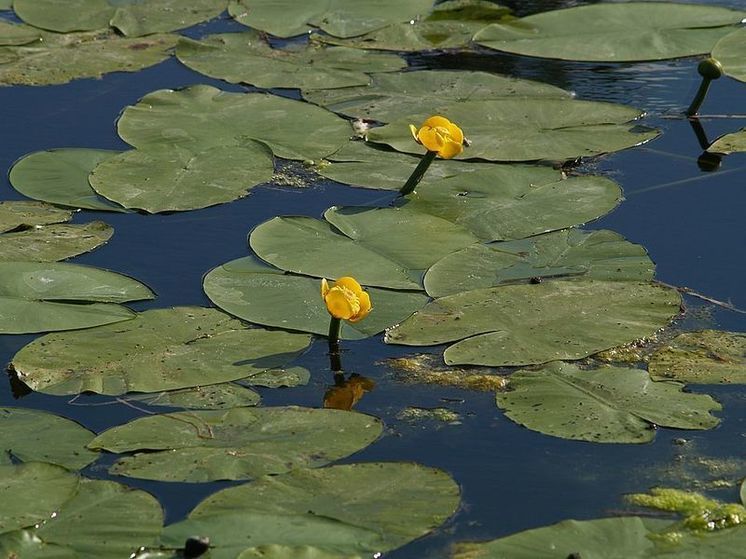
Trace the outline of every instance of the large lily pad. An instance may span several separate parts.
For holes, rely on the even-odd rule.
[[[135,315],[128,309],[113,303],[120,303],[154,298],[154,294],[144,285],[131,278],[101,269],[65,263],[0,262],[0,333],[28,333],[86,328],[103,324],[131,320]]]
[[[70,220],[73,214],[71,211],[59,208],[46,204],[30,201],[6,201],[0,203],[0,233],[4,233],[21,229],[26,229],[44,225],[62,223]]]
[[[643,143],[655,137],[657,132],[650,130],[639,131],[629,122],[641,116],[640,110],[616,104],[565,99],[548,99],[524,98],[458,102],[451,104],[444,103],[436,111],[459,125],[471,142],[471,146],[459,155],[459,159],[484,159],[496,161],[564,160],[616,151]],[[422,154],[425,149],[413,140],[409,127],[410,123],[421,124],[434,111],[418,112],[371,130],[366,134],[369,141],[386,144],[401,152]]]
[[[588,280],[546,282],[528,285],[511,285],[467,291],[436,299],[402,323],[387,331],[386,342],[418,346],[457,342],[446,350],[444,356],[447,364],[470,364],[500,366],[543,363],[548,361],[580,359],[596,352],[652,335],[679,312],[680,296],[676,290],[647,282],[619,282]]]
[[[608,281],[640,281],[653,279],[655,266],[642,246],[631,243],[616,233],[606,230],[588,232],[575,229],[569,229],[516,241],[496,243],[488,245],[476,244],[446,256],[431,267],[425,277],[425,288],[431,297],[440,297],[474,289],[487,288],[509,283],[525,282],[534,278],[590,278]]]
[[[78,78],[97,78],[106,73],[118,71],[134,72],[156,64],[168,57],[177,40],[176,35],[152,35],[140,38],[123,38],[114,33],[89,32],[65,34],[44,33],[42,41],[14,47],[0,47],[0,84],[13,85],[39,85],[62,84]],[[67,3],[60,7],[75,17],[76,12]]]
[[[725,73],[731,77],[740,81],[746,82],[746,29],[742,28],[726,35],[716,43],[712,51],[712,57],[716,58],[723,66]]]
[[[0,261],[24,261],[51,262],[67,259],[90,251],[104,244],[110,239],[114,232],[112,227],[101,221],[96,221],[82,225],[68,224],[59,224],[40,226],[20,231],[0,235]]]
[[[234,383],[222,383],[202,387],[198,387],[127,397],[128,401],[142,402],[152,406],[159,406],[190,409],[228,409],[232,408],[257,405],[260,399],[259,395],[254,391]]]
[[[247,26],[281,37],[288,37],[305,33],[316,27],[334,36],[341,37],[350,37],[363,34],[396,22],[406,22],[417,18],[431,9],[432,0],[357,0],[353,3],[343,0],[307,0],[303,2],[296,2],[292,0],[232,0],[229,6],[229,13],[239,22]]]
[[[9,173],[9,180],[12,186],[21,193],[30,198],[68,207],[105,211],[124,212],[124,208],[98,196],[89,184],[88,177],[96,166],[120,153],[116,151],[74,148],[65,148],[53,150],[36,152],[26,155],[14,164]]]
[[[401,57],[391,54],[373,53],[342,47],[320,48],[299,47],[291,48],[271,48],[257,31],[248,31],[243,33],[231,33],[208,36],[200,41],[182,38],[177,46],[176,55],[182,63],[203,74],[233,83],[245,83],[264,88],[301,88],[305,90],[336,88],[346,88],[368,84],[371,72],[394,72],[407,66]]]
[[[583,6],[546,12],[502,23],[491,24],[476,34],[473,40],[484,46],[518,54],[568,60],[621,62],[626,61],[659,60],[708,53],[714,44],[746,16],[745,12],[713,6],[680,4],[665,2],[626,2]]]
[[[106,326],[77,333],[51,334],[31,342],[14,356],[12,364],[20,379],[34,390],[51,394],[76,394],[86,391],[114,395],[130,392],[153,392],[220,383],[246,377],[290,362],[310,344],[310,336],[250,328],[217,310],[198,307],[178,307],[171,309],[159,309],[143,312],[126,324]]]
[[[326,335],[328,331],[330,318],[320,295],[320,283],[318,279],[287,274],[263,264],[250,256],[228,262],[208,273],[204,281],[205,294],[221,309],[242,319],[259,324]],[[343,324],[341,335],[342,339],[360,339],[378,334],[387,327],[399,323],[425,304],[428,299],[423,293],[394,291],[383,289],[369,288],[373,308],[370,315],[360,322]]]
[[[91,448],[117,452],[146,451],[119,460],[111,469],[112,473],[133,477],[166,481],[201,482],[225,479],[250,479],[266,474],[276,474],[299,468],[315,468],[351,454],[369,445],[381,435],[382,425],[378,419],[362,414],[335,410],[289,407],[272,408],[236,408],[225,411],[205,411],[181,412],[145,417],[105,431],[90,443]]]
[[[242,552],[236,559],[363,559],[359,554],[351,555],[346,553],[342,555],[335,553],[330,553],[311,546],[287,546],[270,544],[261,546],[250,548]]]
[[[460,226],[431,215],[395,208],[331,208],[325,212],[326,221],[297,216],[283,216],[274,218],[261,224],[252,231],[249,241],[252,248],[260,258],[281,269],[296,273],[318,277],[334,278],[353,275],[361,284],[380,287],[421,290],[421,277],[425,270],[442,256],[476,242],[477,238]]]
[[[311,91],[304,87],[303,97],[334,112],[359,118],[372,119],[388,122],[411,114],[413,106],[424,112],[434,112],[439,107],[453,102],[522,97],[557,98],[568,98],[571,94],[565,90],[543,83],[483,72],[446,71],[442,70],[425,70],[421,71],[388,74],[378,74],[371,77],[370,85]]]
[[[496,394],[497,404],[510,419],[532,430],[562,438],[605,443],[644,443],[654,440],[656,426],[684,429],[709,429],[715,427],[720,421],[709,412],[721,410],[720,404],[708,395],[684,393],[684,384],[672,382],[652,383],[648,372],[638,369],[613,367],[594,370],[582,370],[574,365],[565,363],[552,363],[538,370],[517,372],[510,376],[509,391]]]
[[[146,2],[113,0],[69,0],[62,4],[54,0],[15,0],[13,6],[17,15],[26,22],[36,27],[62,33],[74,31],[90,31],[112,26],[126,36],[136,37],[181,29],[212,18],[218,15],[226,8],[227,0],[190,0],[190,5],[186,8],[181,0],[150,0]]]
[[[39,30],[30,26],[11,23],[0,19],[0,46],[16,46],[38,41],[41,37]],[[0,5],[0,10],[4,8]]]
[[[445,472],[411,463],[365,463],[330,467],[316,470],[295,470],[282,476],[266,476],[256,481],[213,494],[197,506],[186,521],[166,527],[161,541],[167,545],[179,545],[192,533],[209,534],[215,546],[210,556],[217,559],[232,557],[247,547],[273,544],[289,546],[311,545],[329,553],[369,556],[401,546],[440,526],[459,506],[459,487]]]
[[[10,10],[12,7],[12,0],[0,0],[0,10]]]
[[[248,194],[248,190],[271,179],[274,169],[272,153],[263,143],[248,141],[239,146],[222,146],[196,151],[176,146],[131,150],[106,160],[97,166],[89,178],[91,186],[100,194],[126,208],[144,210],[150,213],[193,210],[232,201]]]
[[[707,148],[708,152],[726,155],[738,152],[746,152],[746,127],[737,132],[724,135],[719,138]]]
[[[668,344],[654,353],[651,358],[648,366],[651,376],[656,380],[676,380],[696,384],[733,383],[746,383],[746,334],[711,330],[684,333],[678,336]]]
[[[45,462],[59,465],[72,470],[80,469],[97,459],[98,453],[89,450],[85,446],[96,436],[91,431],[72,421],[50,413],[28,409],[2,407],[0,411],[0,450],[0,463],[10,463],[11,458],[25,462]]]
[[[136,105],[126,108],[118,123],[119,134],[127,142],[139,149],[164,146],[178,146],[197,151],[226,146],[242,146],[250,139],[267,144],[277,156],[292,159],[319,159],[337,150],[348,138],[351,132],[349,124],[329,111],[303,102],[261,93],[230,93],[205,85],[197,85],[181,90],[160,90],[146,95]]]

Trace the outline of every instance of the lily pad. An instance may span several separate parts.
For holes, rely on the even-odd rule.
[[[98,453],[89,450],[85,447],[96,435],[73,421],[50,413],[29,409],[2,407],[0,411],[0,451],[0,463],[10,463],[11,458],[25,462],[45,462],[59,465],[72,470],[81,469],[97,459]]]
[[[73,212],[42,203],[31,201],[6,201],[0,203],[0,233],[4,233],[15,230],[32,228],[37,226],[67,222],[72,218]]]
[[[253,323],[323,335],[328,333],[330,318],[320,296],[320,280],[313,278],[286,274],[281,271],[262,264],[251,256],[231,261],[210,271],[204,279],[204,290],[211,301],[226,312]],[[394,291],[370,287],[369,292],[373,307],[370,315],[360,322],[343,324],[341,339],[362,339],[378,334],[386,328],[402,321],[426,303],[428,299],[423,293]]]
[[[186,521],[169,526],[163,531],[162,544],[177,546],[193,533],[208,533],[215,546],[210,553],[214,559],[231,558],[248,546],[275,545],[293,546],[308,545],[332,554],[368,557],[403,545],[437,528],[457,509],[459,502],[459,487],[445,472],[412,463],[365,463],[329,467],[315,470],[300,469],[278,476],[266,476],[253,482],[217,492],[206,499],[193,510]]]
[[[466,291],[434,300],[407,320],[387,331],[385,339],[387,343],[420,346],[456,342],[445,351],[444,357],[447,364],[469,364],[495,366],[536,364],[556,360],[578,360],[599,351],[650,336],[663,327],[680,311],[680,296],[676,290],[647,282],[616,282],[590,280],[556,281],[527,285],[511,285]]]
[[[353,3],[342,0],[307,0],[303,2],[268,0],[232,0],[229,6],[229,13],[239,22],[249,27],[281,37],[289,37],[306,33],[316,26],[332,36],[343,37],[350,37],[364,34],[392,23],[410,21],[430,11],[433,0],[357,0]]]
[[[217,310],[198,307],[178,307],[145,311],[127,323],[62,334],[51,334],[31,342],[14,356],[12,365],[21,380],[34,390],[50,394],[77,394],[85,391],[114,395],[130,392],[158,392],[188,387],[211,385],[246,377],[288,363],[304,351],[310,342],[310,336],[251,328]]]
[[[127,397],[127,401],[143,402],[150,406],[160,406],[191,409],[227,409],[248,406],[256,406],[260,400],[260,396],[254,391],[232,383],[222,383],[203,387],[197,387],[136,396]]]
[[[151,35],[140,38],[125,38],[112,33],[98,32],[61,34],[44,33],[42,41],[14,47],[0,47],[0,84],[13,85],[42,85],[63,84],[79,78],[98,78],[107,73],[119,71],[134,72],[158,63],[168,58],[177,40],[176,35]],[[75,18],[77,12],[67,3],[59,6]]]
[[[14,46],[26,44],[39,40],[41,37],[39,30],[29,26],[16,24],[0,20],[0,46]],[[0,2],[0,10],[5,9],[10,9],[10,5],[4,9]]]
[[[654,440],[656,426],[695,430],[712,429],[720,420],[709,413],[722,408],[710,395],[685,393],[683,384],[672,382],[652,383],[648,372],[638,369],[612,367],[593,370],[582,370],[574,365],[565,363],[552,363],[538,370],[523,370],[510,376],[509,391],[496,394],[496,403],[510,419],[532,430],[561,438],[603,443],[644,443]]]
[[[236,559],[363,559],[359,554],[351,555],[346,553],[342,555],[335,553],[328,553],[315,547],[305,546],[294,546],[290,547],[281,545],[270,544],[251,548],[243,551]]]
[[[382,427],[380,421],[370,416],[336,410],[289,407],[269,408],[236,408],[225,411],[205,411],[181,412],[145,417],[105,431],[90,443],[89,447],[117,453],[143,451],[119,460],[111,469],[112,474],[165,481],[201,482],[225,479],[250,479],[266,474],[276,474],[299,468],[316,468],[349,455],[369,445],[381,435]]]
[[[746,127],[737,132],[724,135],[719,138],[707,148],[708,152],[726,155],[738,152],[746,152]]]
[[[719,39],[730,32],[746,16],[746,12],[713,6],[680,4],[665,2],[625,2],[583,6],[551,11],[501,23],[492,24],[477,33],[473,39],[479,44],[491,48],[518,54],[566,60],[619,62],[669,59],[707,53]]]
[[[226,8],[227,0],[191,0],[187,9],[181,0],[150,0],[146,2],[113,0],[70,0],[63,4],[53,0],[15,0],[13,6],[17,15],[26,22],[36,27],[60,33],[97,30],[111,26],[126,36],[135,37],[185,28],[217,16]]]
[[[258,374],[243,379],[239,379],[235,381],[238,385],[251,387],[256,386],[271,388],[292,387],[309,384],[310,376],[310,371],[304,367],[296,366],[291,367],[286,367],[270,369]]]
[[[483,72],[448,71],[444,70],[425,70],[390,74],[377,74],[371,77],[370,85],[311,91],[304,88],[303,97],[332,111],[354,117],[389,122],[409,115],[414,107],[423,112],[436,112],[437,108],[453,102],[526,97],[549,98],[568,98],[572,95],[564,90],[544,83]]]
[[[299,88],[310,90],[334,88],[345,88],[367,84],[371,79],[368,74],[376,72],[393,72],[406,68],[406,62],[395,54],[372,53],[344,47],[318,48],[301,47],[287,48],[271,48],[257,31],[241,32],[207,36],[200,41],[182,38],[177,46],[176,54],[178,59],[189,68],[211,77],[225,80],[231,83],[245,83],[264,88]]]
[[[553,278],[579,278],[609,281],[640,281],[653,279],[655,266],[642,246],[631,243],[618,234],[608,230],[594,231],[583,231],[575,229],[567,229],[516,241],[496,243],[488,245],[476,244],[446,256],[431,267],[425,277],[425,288],[431,297],[440,297],[466,291],[531,280]]]
[[[112,227],[101,221],[95,221],[84,225],[63,224],[46,225],[0,235],[0,261],[22,261],[51,262],[67,259],[90,251],[104,244],[110,239],[114,232]]]
[[[0,262],[0,333],[29,333],[86,328],[104,324],[130,320],[136,316],[132,311],[115,303],[120,303],[154,298],[154,294],[144,285],[131,278],[105,270],[65,263]]]
[[[459,125],[471,142],[471,146],[459,155],[459,159],[484,159],[494,161],[566,160],[584,156],[592,156],[624,149],[646,142],[657,136],[657,132],[649,129],[641,130],[630,122],[643,114],[639,110],[617,104],[577,100],[524,98],[458,102],[451,104],[444,103],[436,111]],[[372,129],[367,133],[367,140],[388,145],[401,152],[423,154],[423,148],[414,141],[408,124],[424,122],[432,111],[412,113],[407,117],[396,120],[385,126]]]
[[[98,193],[126,208],[144,210],[150,213],[193,210],[232,201],[248,194],[248,190],[271,179],[274,171],[272,152],[263,144],[251,140],[239,146],[223,146],[194,151],[177,146],[171,146],[128,151],[100,163],[89,177],[90,184]]]
[[[0,0],[0,10],[8,10],[12,9],[12,0]]]
[[[277,156],[292,159],[320,159],[337,150],[348,138],[351,133],[349,124],[329,111],[303,102],[261,93],[230,93],[205,85],[197,85],[181,90],[159,90],[145,96],[136,105],[126,108],[118,123],[119,135],[128,143],[139,149],[166,146],[178,146],[198,152],[214,147],[241,146],[252,140],[266,143]]]
[[[442,256],[478,241],[476,237],[461,227],[437,217],[397,208],[333,207],[324,212],[325,221],[299,216],[279,216],[261,224],[252,231],[249,240],[251,247],[259,257],[283,270],[318,277],[334,278],[352,275],[362,284],[372,286],[416,290],[421,289],[421,277],[425,270]]]
[[[712,50],[711,55],[721,63],[726,74],[731,77],[740,81],[746,82],[746,29],[741,28],[726,35],[717,42]]]
[[[12,186],[21,193],[30,198],[68,207],[104,211],[125,212],[124,208],[98,196],[89,184],[88,177],[96,166],[120,153],[116,151],[75,148],[65,148],[53,150],[35,152],[25,156],[15,163],[8,176]]]
[[[705,330],[697,332],[688,332],[678,336],[668,344],[654,353],[651,358],[648,366],[651,376],[656,380],[677,380],[693,384],[746,383],[746,334],[711,330]]]

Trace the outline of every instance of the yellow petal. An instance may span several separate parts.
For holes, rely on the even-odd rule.
[[[410,124],[409,127],[411,133],[414,139],[417,143],[421,143],[418,137],[418,130],[414,125]]]
[[[355,296],[359,298],[361,293],[363,293],[362,287],[354,278],[347,276],[338,278],[334,285],[334,286],[343,287],[350,290]]]
[[[368,292],[362,291],[360,295],[358,300],[359,304],[359,308],[356,314],[349,319],[350,322],[355,322],[359,321],[363,319],[369,314],[372,309],[370,298]]]
[[[464,138],[463,132],[458,126],[453,123],[449,123],[447,127],[451,139],[455,142],[459,144],[463,144]]]
[[[360,309],[359,301],[351,291],[347,289],[335,286],[330,289],[324,299],[329,313],[335,318],[347,320],[356,315]]]
[[[442,148],[438,152],[438,154],[441,158],[448,159],[452,158],[460,154],[463,150],[463,144],[450,140],[446,141]]]
[[[443,145],[443,138],[436,128],[424,127],[419,130],[418,136],[421,144],[427,148],[430,151],[438,152]]]
[[[330,288],[329,287],[327,280],[324,278],[322,278],[321,283],[321,294],[322,298],[325,298],[326,294],[328,293]]]
[[[446,128],[452,124],[448,119],[439,115],[429,117],[423,124],[423,127],[442,127]]]

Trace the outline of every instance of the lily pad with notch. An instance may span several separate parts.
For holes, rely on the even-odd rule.
[[[746,127],[736,132],[723,135],[715,141],[707,148],[707,152],[718,154],[727,155],[740,152],[746,152]]]
[[[201,387],[201,386],[169,391],[139,395],[132,395],[125,398],[126,401],[143,403],[151,406],[181,408],[186,409],[228,409],[247,406],[256,406],[260,400],[260,396],[254,391],[234,383],[221,383]]]

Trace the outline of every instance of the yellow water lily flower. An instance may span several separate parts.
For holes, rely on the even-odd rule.
[[[419,130],[412,124],[409,125],[412,135],[417,142],[425,147],[428,151],[435,152],[442,158],[447,159],[452,158],[458,155],[463,151],[464,145],[464,135],[462,131],[458,126],[442,116],[432,116],[425,121]]]
[[[353,277],[341,277],[330,286],[326,279],[322,279],[321,286],[321,295],[331,316],[335,318],[356,322],[366,317],[372,309],[369,294],[363,290],[359,283]]]

